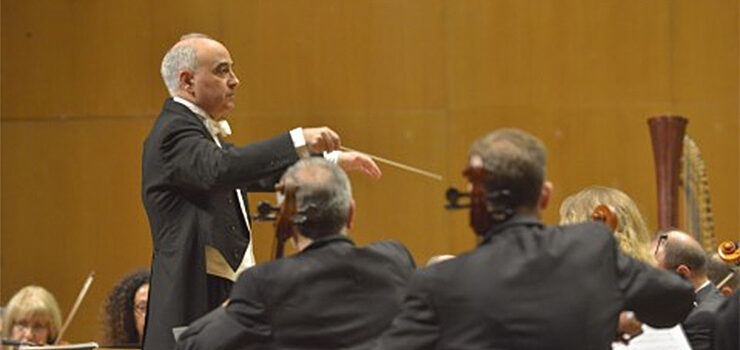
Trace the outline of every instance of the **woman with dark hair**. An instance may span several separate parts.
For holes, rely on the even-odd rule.
[[[123,278],[111,291],[107,298],[102,311],[103,334],[101,343],[110,346],[140,346],[142,338],[147,307],[149,284],[149,271],[139,270]]]

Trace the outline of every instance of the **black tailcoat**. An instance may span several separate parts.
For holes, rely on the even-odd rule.
[[[285,169],[299,159],[288,132],[267,140],[238,147],[225,143],[219,148],[199,117],[185,106],[168,98],[144,144],[142,164],[142,198],[149,220],[153,245],[152,265],[146,328],[143,344],[145,350],[161,350],[174,348],[172,328],[186,325],[209,311],[204,246],[209,245],[219,250],[233,270],[237,270],[250,239],[234,189],[270,190]]]

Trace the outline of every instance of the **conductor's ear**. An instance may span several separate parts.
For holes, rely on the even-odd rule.
[[[194,76],[191,72],[187,71],[181,71],[179,75],[179,85],[181,89],[188,92],[192,94],[194,91]]]

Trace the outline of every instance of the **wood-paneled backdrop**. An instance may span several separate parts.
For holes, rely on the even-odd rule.
[[[329,125],[341,134],[344,144],[443,174],[446,180],[437,182],[386,166],[380,182],[352,174],[358,214],[354,238],[361,243],[395,237],[406,243],[421,264],[433,254],[465,251],[475,244],[464,214],[443,211],[444,188],[465,183],[460,176],[469,143],[491,129],[508,125],[527,129],[542,138],[549,147],[549,176],[556,185],[555,196],[543,219],[555,224],[561,199],[587,185],[600,184],[621,188],[638,201],[652,229],[656,226],[654,173],[646,117],[670,113],[690,117],[688,132],[702,148],[708,166],[718,237],[738,239],[739,98],[738,1],[548,0],[472,1],[442,0],[211,1],[87,0],[3,0],[1,6],[1,138],[2,142],[1,303],[26,284],[40,284],[54,292],[66,315],[87,273],[96,270],[96,280],[67,336],[72,341],[98,339],[97,317],[104,295],[123,274],[149,263],[151,245],[147,220],[140,199],[140,158],[144,139],[167,94],[158,73],[161,57],[183,32],[202,31],[222,40],[231,51],[241,82],[235,108],[229,118],[235,132],[231,141],[245,143],[299,126]],[[254,224],[258,260],[269,259],[271,225]]]

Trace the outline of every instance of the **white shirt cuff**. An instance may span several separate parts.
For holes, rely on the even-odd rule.
[[[333,151],[331,152],[323,152],[323,158],[329,162],[333,164],[338,164],[339,155],[341,154],[341,151]]]
[[[298,127],[290,130],[290,136],[297,153],[300,158],[305,158],[310,156],[310,152],[308,150],[302,128]]]

